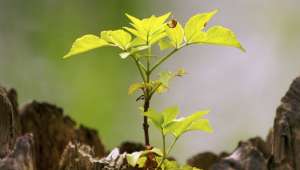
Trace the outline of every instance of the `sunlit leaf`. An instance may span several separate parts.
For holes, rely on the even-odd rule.
[[[138,41],[139,39],[139,44],[143,45],[147,43],[147,38],[146,34],[143,33],[138,31],[135,29],[127,27],[123,27],[123,28],[138,38],[139,38]]]
[[[139,151],[141,152],[136,152],[129,154],[126,155],[126,157],[128,164],[132,166],[133,167],[135,167],[137,164],[139,159],[144,152],[145,151]]]
[[[126,50],[128,49],[131,42],[132,37],[131,36],[129,33],[121,29],[117,30],[111,31],[102,31],[101,34],[101,38],[108,42],[109,42],[115,45],[124,50]]]
[[[200,111],[192,114],[186,117],[175,120],[173,122],[169,123],[167,127],[165,127],[165,131],[170,132],[176,137],[178,137],[182,135],[184,133],[191,127],[192,123],[200,119],[204,115],[209,113],[208,109],[203,111]]]
[[[158,33],[153,35],[150,37],[149,38],[149,45],[150,45],[154,44],[158,42],[167,36],[168,35],[164,32],[158,32]]]
[[[160,94],[164,93],[168,91],[168,87],[166,87],[166,86],[161,84],[157,89],[156,92]]]
[[[134,38],[131,42],[130,47],[142,46],[146,46],[145,41],[145,40],[140,39],[142,38],[136,37],[138,38]]]
[[[166,159],[163,164],[163,166],[164,170],[181,170],[180,167],[180,165],[176,162],[178,161],[171,161]]]
[[[214,10],[214,11],[206,13],[202,13],[192,16],[187,22],[184,29],[186,39],[187,43],[192,43],[194,42],[194,38],[199,37],[199,34],[201,34],[201,32],[206,25],[209,20],[218,12],[218,10]]]
[[[119,54],[122,59],[125,59],[130,56],[141,51],[145,50],[149,48],[150,47],[145,45],[143,46],[139,46],[131,48],[130,49],[129,51],[123,52]]]
[[[170,48],[171,48],[173,47],[172,43],[169,39],[165,38],[163,40],[162,38],[159,42],[159,44],[160,50],[164,50]]]
[[[174,76],[172,72],[168,71],[164,72],[161,72],[159,75],[159,80],[164,86],[168,87],[169,86],[169,82]]]
[[[142,43],[146,44],[151,45],[157,42],[166,36],[164,29],[165,22],[167,19],[171,14],[172,13],[168,13],[161,16],[157,17],[154,15],[150,16],[150,17],[142,19],[139,19],[128,14],[125,15],[130,19],[131,23],[132,21],[131,26],[132,24],[133,28],[125,27],[124,28],[132,34],[139,38],[140,40],[145,41]]]
[[[183,165],[185,166],[181,166],[183,167],[179,170],[202,170],[195,167],[192,167],[188,165]]]
[[[221,45],[228,46],[230,46],[235,47],[241,49],[242,51],[246,51],[245,50],[237,39],[235,35],[230,29],[220,26],[212,26],[205,34],[205,36],[199,37],[193,41],[196,43],[205,44]]]
[[[94,35],[88,34],[89,35],[85,35],[77,39],[76,40],[73,44],[70,50],[63,58],[65,59],[75,55],[89,51],[100,47],[107,46],[109,45],[109,43],[101,38]]]
[[[176,119],[177,115],[179,114],[179,110],[178,106],[175,106],[167,108],[163,111],[162,110],[163,120],[163,125],[167,125],[168,124],[175,119]]]
[[[137,90],[142,89],[145,87],[143,83],[134,83],[130,85],[128,90],[128,94],[130,95],[137,91]]]
[[[157,128],[161,129],[163,122],[163,118],[162,114],[159,113],[153,109],[150,109],[146,112],[144,112],[144,115],[148,117],[153,123]]]
[[[213,130],[211,125],[208,119],[200,119],[192,123],[190,127],[189,128],[185,130],[185,132],[192,131],[201,131],[210,133],[214,131]]]

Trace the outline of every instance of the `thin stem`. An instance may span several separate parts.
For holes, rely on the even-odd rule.
[[[141,68],[144,72],[146,72],[146,68],[143,64],[143,63],[138,60],[138,62]]]
[[[176,52],[181,48],[177,48],[179,49],[175,49],[170,52],[170,53],[163,57],[150,69],[150,74],[152,72],[165,61],[169,58]]]
[[[168,156],[176,143],[178,139],[178,137],[176,138],[175,139],[168,149],[166,155]]]
[[[163,143],[163,155],[166,155],[166,137],[163,132],[163,130],[161,130],[162,139]]]
[[[141,67],[142,63],[141,63],[133,56],[131,56],[133,60],[134,60],[137,67],[142,78],[145,83],[146,81],[146,79],[145,74],[142,69]]]
[[[162,155],[164,156],[163,157],[161,161],[157,167],[156,169],[159,170],[163,164],[163,163],[167,158],[169,154],[173,148],[176,143],[178,139],[178,138],[179,137],[175,138],[171,145],[169,147],[166,153]]]

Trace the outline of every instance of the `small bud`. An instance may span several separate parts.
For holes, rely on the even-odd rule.
[[[177,25],[177,21],[175,19],[171,19],[173,20],[170,20],[167,24],[169,28],[175,28]]]
[[[186,75],[186,70],[183,68],[181,68],[177,70],[176,76],[182,77],[182,76]]]

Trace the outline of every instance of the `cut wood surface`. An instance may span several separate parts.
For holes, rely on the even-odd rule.
[[[16,90],[12,89],[8,90],[0,86],[0,170],[115,170],[133,170],[138,168],[129,167],[126,162],[125,156],[126,154],[144,149],[143,145],[137,143],[127,142],[122,143],[119,148],[114,149],[108,155],[98,135],[97,131],[89,128],[83,125],[78,125],[68,116],[64,114],[62,109],[54,105],[47,103],[34,101],[21,107],[18,106],[17,95]],[[265,140],[259,137],[255,137],[245,141],[238,142],[237,147],[231,154],[225,153],[217,154],[209,152],[200,153],[188,159],[187,163],[193,166],[207,170],[300,170],[300,77],[297,77],[292,83],[285,96],[282,98],[281,103],[277,110],[273,128],[270,124],[271,129]]]

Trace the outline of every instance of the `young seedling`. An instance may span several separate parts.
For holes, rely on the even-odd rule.
[[[195,45],[219,45],[235,47],[244,50],[233,32],[229,29],[222,26],[214,26],[206,28],[208,22],[218,12],[215,10],[210,12],[197,14],[191,17],[183,27],[179,22],[173,19],[169,20],[171,12],[158,17],[154,15],[143,19],[139,19],[128,14],[125,15],[129,18],[131,27],[125,27],[115,30],[102,31],[99,36],[90,34],[85,35],[77,39],[73,44],[69,52],[62,58],[66,59],[79,54],[98,48],[108,46],[115,47],[121,50],[119,54],[122,59],[130,58],[136,66],[142,81],[137,83],[134,83],[129,87],[128,94],[132,94],[138,91],[142,91],[136,101],[143,100],[143,106],[142,112],[144,117],[143,125],[145,144],[150,149],[149,129],[148,118],[161,131],[163,146],[161,151],[156,148],[134,153],[127,156],[128,163],[134,166],[144,167],[149,166],[147,162],[150,158],[158,162],[154,167],[157,169],[183,169],[185,170],[194,169],[188,166],[179,167],[176,162],[168,161],[167,157],[177,140],[186,132],[194,130],[198,130],[206,132],[212,132],[211,126],[208,120],[201,117],[209,112],[208,110],[200,111],[185,117],[178,119],[179,110],[178,107],[170,107],[161,112],[150,109],[150,103],[154,94],[166,92],[169,87],[169,82],[172,78],[184,76],[186,70],[180,69],[175,72],[161,72],[157,79],[152,79],[154,73],[158,68],[178,51],[188,46]],[[171,133],[174,137],[174,141],[167,149],[166,142],[166,136]],[[161,56],[152,52],[153,48],[158,45],[165,55]]]

